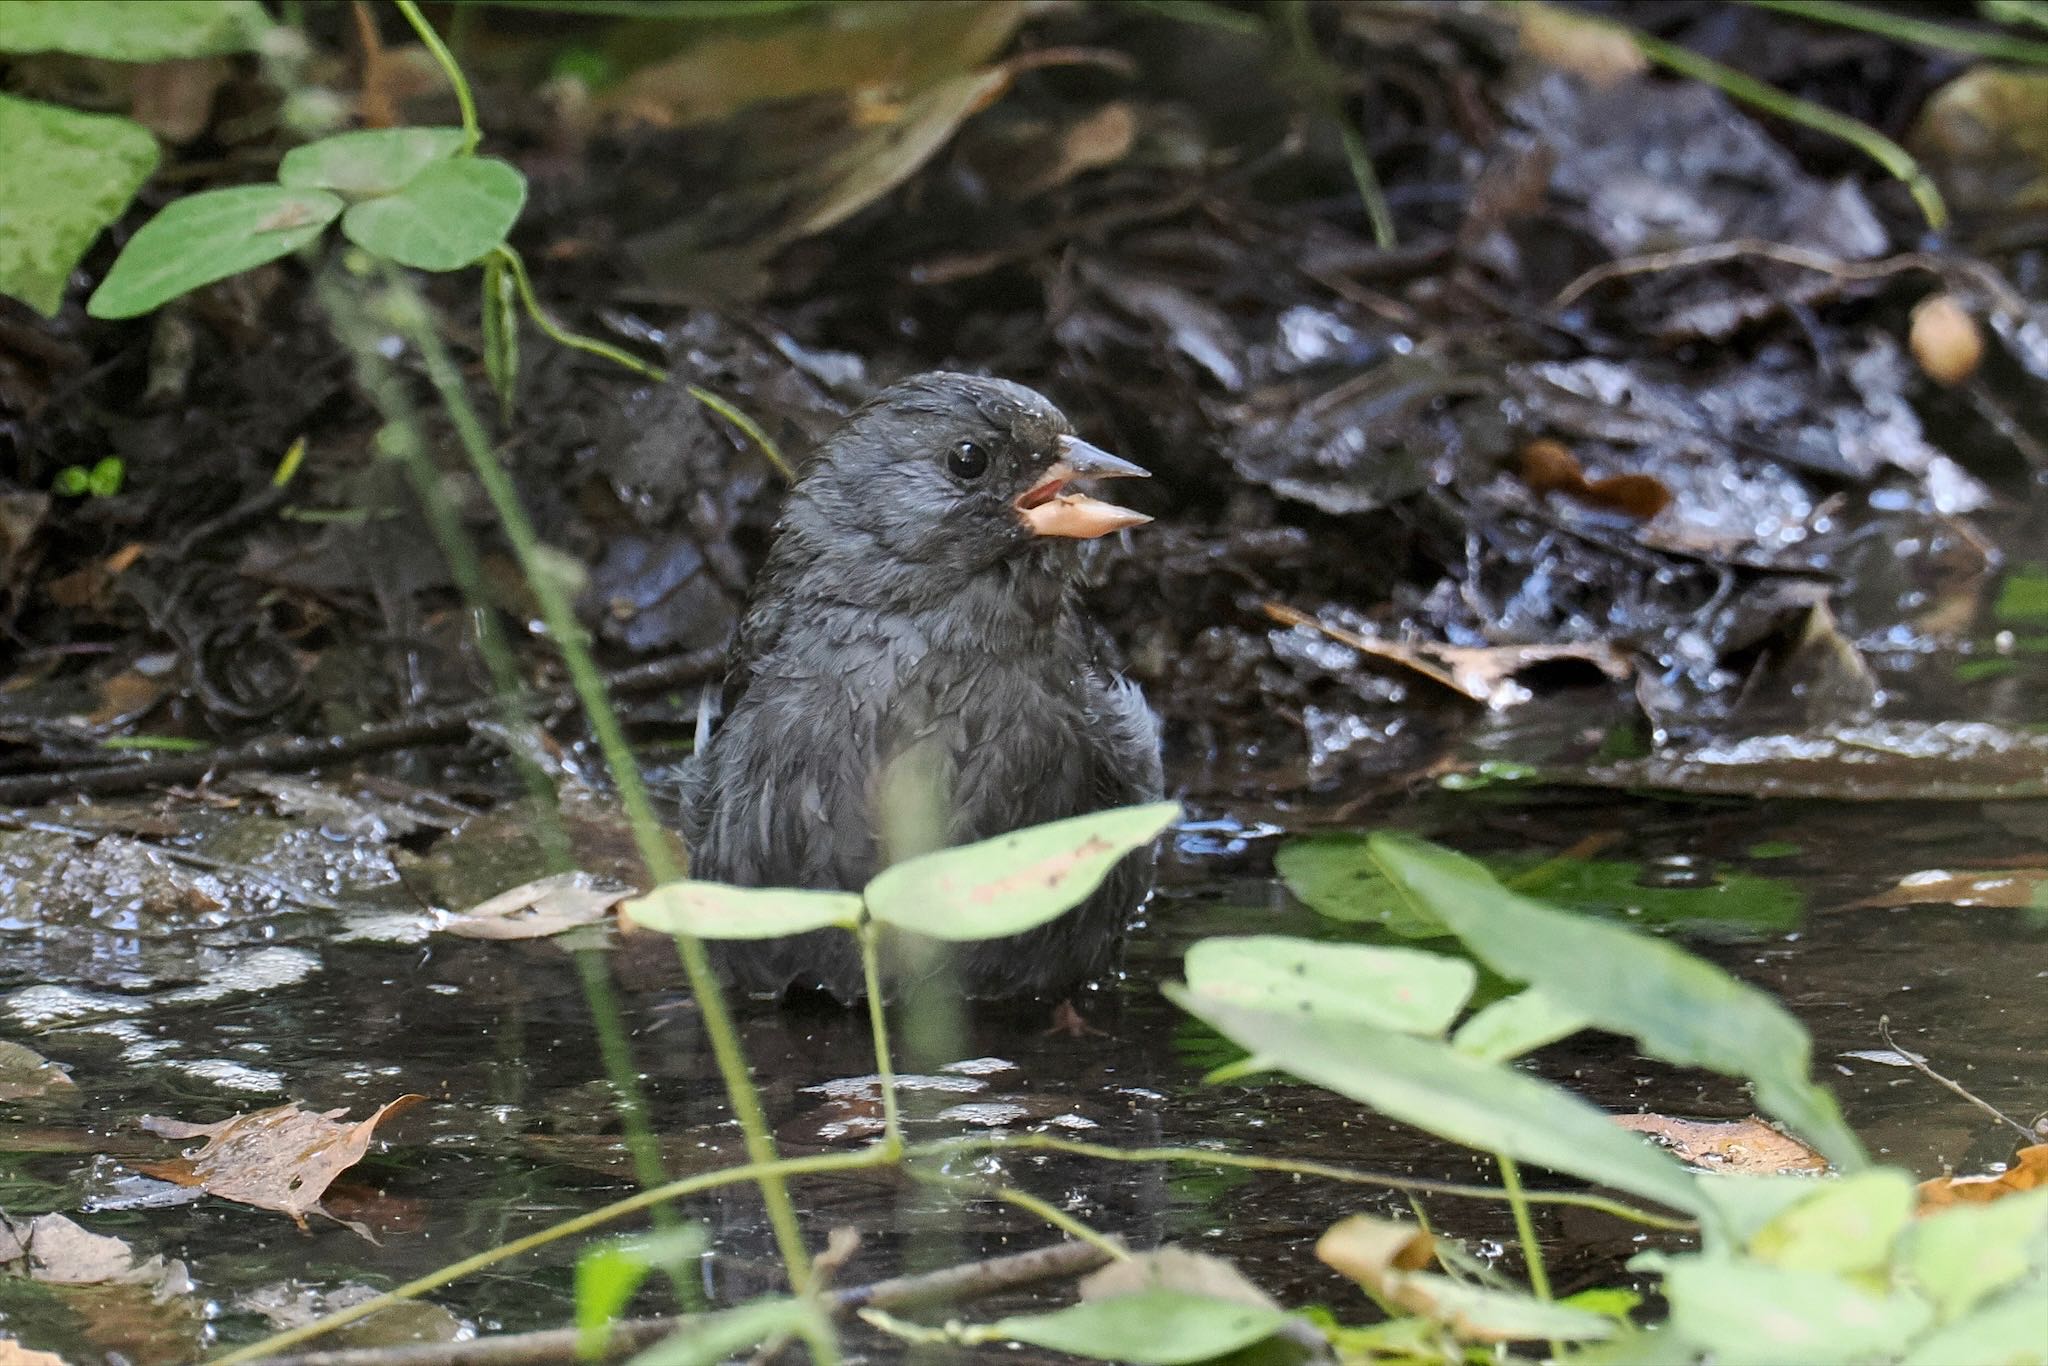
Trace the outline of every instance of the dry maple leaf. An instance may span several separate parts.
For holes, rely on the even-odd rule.
[[[1918,1188],[1918,1212],[1923,1214],[1960,1203],[1985,1203],[2048,1185],[2048,1144],[2037,1144],[2020,1149],[2005,1172],[1986,1176],[1950,1176],[1924,1181]]]
[[[1753,1174],[1817,1173],[1828,1171],[1827,1160],[1808,1146],[1753,1116],[1737,1121],[1694,1121],[1650,1113],[1612,1116],[1616,1123],[1657,1140],[1693,1166],[1714,1171]]]
[[[293,1104],[241,1115],[214,1124],[198,1125],[150,1115],[139,1122],[148,1131],[171,1139],[205,1137],[208,1143],[199,1151],[167,1162],[139,1165],[141,1172],[182,1185],[195,1186],[221,1198],[286,1213],[304,1228],[304,1213],[315,1208],[333,1179],[364,1156],[375,1127],[387,1117],[426,1098],[408,1093],[381,1107],[367,1119],[353,1125],[337,1122],[345,1108],[317,1114]]]

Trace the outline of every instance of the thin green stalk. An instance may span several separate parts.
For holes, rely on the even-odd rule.
[[[1287,0],[1281,7],[1282,19],[1304,78],[1311,86],[1324,115],[1338,131],[1345,158],[1377,245],[1383,250],[1391,250],[1398,245],[1391,213],[1362,135],[1346,115],[1337,91],[1334,71],[1315,44],[1305,0]]]
[[[867,998],[868,1013],[884,1116],[884,1145],[893,1157],[902,1154],[903,1146],[896,1081],[889,1042],[879,965],[879,928],[873,920],[864,918],[855,933],[859,946]]]
[[[372,1298],[233,1351],[212,1361],[211,1366],[234,1366],[271,1356],[399,1303],[410,1300],[525,1253],[598,1228],[635,1213],[702,1192],[736,1184],[851,1171],[890,1164],[886,1155],[877,1147],[850,1153],[834,1153],[740,1165],[678,1179],[444,1266]]]
[[[932,1170],[913,1170],[911,1174],[917,1180],[958,1190],[972,1191],[1027,1211],[1076,1240],[1094,1246],[1116,1260],[1127,1260],[1132,1255],[1121,1243],[1035,1195],[1001,1183],[978,1177],[955,1175]]]
[[[637,1181],[644,1188],[658,1187],[668,1180],[640,1086],[627,1032],[612,991],[606,952],[598,948],[578,948],[571,953],[597,1033],[602,1063],[612,1083]],[[668,1210],[658,1205],[654,1211],[657,1228],[670,1223]],[[688,1283],[678,1278],[678,1290],[683,1291]]]
[[[1840,0],[1747,0],[1756,7],[1788,14],[1807,20],[1872,33],[1906,44],[1999,60],[2048,65],[2048,43],[1991,32],[1960,28],[1895,12],[1874,9]]]
[[[1548,1301],[1552,1298],[1552,1292],[1540,1246],[1534,1230],[1529,1201],[1522,1185],[1518,1165],[1513,1158],[1503,1153],[1494,1153],[1494,1158],[1501,1172],[1503,1185],[1513,1215],[1519,1241],[1524,1255],[1530,1286],[1537,1299]]]
[[[1022,1134],[942,1140],[910,1147],[911,1154],[1014,1149],[1053,1151],[1113,1161],[1199,1164],[1297,1175],[1416,1193],[1490,1200],[1504,1199],[1505,1191],[1497,1187],[1394,1176],[1319,1162],[1265,1157],[1205,1148],[1165,1146],[1122,1148],[1041,1134]],[[1651,1228],[1674,1231],[1696,1231],[1698,1222],[1651,1213],[1605,1197],[1577,1191],[1525,1191],[1523,1197],[1528,1203],[1581,1207]]]
[[[643,862],[656,883],[676,880],[683,875],[670,851],[643,780],[563,584],[545,562],[543,547],[509,476],[496,457],[449,352],[434,329],[419,295],[396,271],[386,268],[395,323],[417,350],[475,472],[491,502],[563,661],[616,787]],[[773,1162],[775,1146],[724,998],[702,943],[691,937],[677,936],[678,950],[752,1164]],[[805,1293],[810,1283],[809,1263],[792,1203],[780,1179],[769,1175],[761,1180],[763,1199],[795,1293]]]
[[[1658,39],[1626,25],[1588,17],[1589,22],[1601,23],[1627,35],[1648,58],[1682,75],[1713,86],[1734,99],[1757,107],[1772,115],[1846,141],[1872,159],[1906,187],[1930,227],[1938,231],[1948,226],[1949,214],[1940,192],[1909,152],[1876,129],[1836,111],[1792,95],[1681,46]]]
[[[568,329],[552,316],[540,302],[519,254],[506,244],[496,248],[493,255],[509,269],[524,308],[539,329],[557,344],[611,361],[659,384],[668,378],[665,369],[644,362],[627,351]],[[701,386],[691,384],[685,387],[691,396],[739,429],[787,481],[794,481],[794,470],[777,444],[757,422],[733,404]]]
[[[452,87],[458,103],[464,136],[460,151],[462,155],[472,154],[480,142],[481,133],[474,100],[468,83],[452,53],[419,10],[414,0],[393,0],[397,7],[441,69]]]

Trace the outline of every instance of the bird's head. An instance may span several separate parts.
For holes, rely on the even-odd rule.
[[[1145,476],[1147,471],[1077,438],[1065,416],[1043,396],[1014,382],[935,371],[907,379],[881,391],[849,417],[808,462],[793,494],[793,506],[842,534],[906,565],[925,566],[932,581],[979,574],[1003,563],[1022,560],[1056,567],[1067,557],[1060,548],[1148,522],[1151,518],[1070,489],[1079,480]]]

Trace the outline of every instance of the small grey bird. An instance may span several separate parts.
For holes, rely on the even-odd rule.
[[[1106,638],[1078,605],[1079,542],[1151,520],[1068,489],[1077,479],[1143,476],[1146,471],[1076,438],[1067,419],[1042,395],[1008,381],[932,372],[891,385],[858,409],[817,449],[794,484],[735,643],[723,721],[684,776],[684,826],[694,878],[744,885],[857,890],[893,857],[982,839],[1059,818],[1159,798],[1162,786],[1158,725],[1139,692],[1105,661]],[[977,998],[1063,994],[1107,968],[1130,913],[1149,889],[1153,860],[1144,852],[1123,860],[1088,901],[1049,924],[1012,938],[961,946],[951,962],[962,991]],[[818,986],[849,1002],[864,994],[857,952],[846,933],[824,930],[787,939],[714,945],[725,972],[754,992]]]

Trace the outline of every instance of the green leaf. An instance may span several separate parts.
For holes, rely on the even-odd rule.
[[[812,1303],[788,1297],[777,1297],[754,1301],[720,1313],[685,1318],[674,1334],[630,1359],[628,1366],[713,1366],[773,1338],[807,1329],[828,1334],[832,1331]]]
[[[1993,608],[1993,615],[2001,624],[2033,626],[2048,624],[2048,566],[2028,563],[2015,566],[2005,578]]]
[[[138,316],[181,294],[291,253],[312,240],[342,211],[343,201],[328,192],[265,185],[207,191],[175,200],[135,233],[87,304],[89,314],[103,319]]]
[[[602,1354],[612,1326],[653,1269],[668,1268],[677,1275],[703,1254],[709,1244],[709,1230],[700,1223],[691,1223],[663,1232],[599,1242],[585,1249],[577,1260],[574,1275],[576,1321],[579,1335],[578,1356],[594,1359]]]
[[[1953,1366],[1957,1363],[1998,1363],[2002,1366],[2037,1365],[2048,1358],[2048,1277],[2039,1277],[1992,1301],[1966,1317],[1933,1332],[1913,1345],[1899,1366]]]
[[[1888,1263],[1894,1243],[1911,1218],[1915,1199],[1915,1183],[1905,1171],[1890,1167],[1873,1169],[1822,1184],[1809,1197],[1773,1218],[1750,1239],[1749,1251],[1757,1260],[1785,1267],[1844,1273],[1872,1271]]]
[[[1971,1310],[1980,1300],[2013,1284],[2033,1267],[2048,1268],[2048,1189],[2035,1189],[1983,1204],[1957,1204],[1915,1221],[1905,1235],[1900,1260],[1918,1287],[1934,1300],[1942,1320],[1951,1320]],[[2035,1340],[2048,1345],[2048,1332]]]
[[[1170,802],[1101,811],[1033,827],[969,845],[936,851],[892,866],[870,882],[864,892],[869,914],[879,921],[934,938],[956,941],[984,940],[1018,933],[1049,921],[1088,897],[1123,856],[1148,845],[1181,815],[1179,806]]]
[[[1549,908],[1504,889],[1481,866],[1459,855],[1404,837],[1374,835],[1373,855],[1396,884],[1446,922],[1483,963],[1506,976],[1535,985],[1572,1006],[1601,1028],[1631,1036],[1651,1056],[1683,1065],[1696,1065],[1752,1081],[1761,1106],[1808,1139],[1839,1168],[1852,1171],[1869,1165],[1861,1145],[1844,1123],[1833,1096],[1810,1080],[1811,1040],[1802,1026],[1772,998],[1674,945],[1615,926]]]
[[[1006,1317],[975,1331],[976,1338],[1002,1338],[1098,1360],[1128,1362],[1138,1366],[1172,1366],[1209,1360],[1265,1340],[1287,1323],[1289,1315],[1276,1309],[1197,1296],[1178,1290],[1158,1289],[1104,1299],[1087,1300],[1057,1311]]]
[[[54,51],[118,61],[138,62],[229,54],[253,49],[273,25],[256,0],[0,0],[0,50],[24,54]]]
[[[1411,949],[1333,944],[1279,936],[1214,937],[1197,942],[1186,953],[1185,970],[1189,988],[1205,998],[1253,1009],[1274,1011],[1295,1010],[1323,1020],[1357,1020],[1380,1027],[1429,1036],[1440,1036],[1473,992],[1477,973],[1466,960]]]
[[[1463,1023],[1452,1038],[1452,1045],[1463,1053],[1485,1061],[1504,1062],[1581,1031],[1591,1022],[1580,1012],[1562,1004],[1541,989],[1533,987],[1489,1004]]]
[[[1679,1210],[1698,1212],[1702,1204],[1695,1179],[1673,1158],[1614,1123],[1606,1114],[1558,1087],[1505,1066],[1482,1062],[1441,1043],[1352,1021],[1336,1022],[1278,1012],[1247,1010],[1168,983],[1168,997],[1248,1051],[1264,1067],[1282,1069],[1452,1142],[1617,1186]]]
[[[0,95],[0,148],[5,148],[5,173],[0,175],[0,292],[18,298],[45,316],[55,315],[72,271],[98,234],[119,216],[159,161],[158,143],[144,128],[126,119],[78,112],[48,104]]]
[[[352,199],[394,193],[408,184],[430,165],[452,159],[461,150],[465,135],[461,129],[444,127],[409,127],[346,132],[296,147],[286,153],[279,166],[277,181],[288,188],[329,189]]]
[[[1367,839],[1357,835],[1341,834],[1309,837],[1288,842],[1275,854],[1275,869],[1293,895],[1318,914],[1342,922],[1377,924],[1404,938],[1427,938],[1449,935],[1448,926],[1399,891],[1371,859]]]
[[[95,497],[110,497],[120,492],[125,476],[125,463],[120,458],[109,456],[98,461],[87,475],[86,491]]]
[[[1448,1326],[1460,1339],[1493,1342],[1545,1339],[1564,1341],[1595,1341],[1613,1337],[1617,1329],[1613,1318],[1600,1313],[1541,1300],[1522,1292],[1493,1289],[1433,1273],[1415,1272],[1401,1275],[1390,1291],[1398,1304]]]
[[[352,205],[343,218],[342,229],[349,239],[369,252],[414,269],[452,271],[470,265],[504,242],[526,199],[526,179],[507,162],[487,158],[463,157],[429,164],[398,192]]]
[[[1679,1257],[1666,1262],[1664,1292],[1672,1305],[1668,1327],[1697,1349],[1710,1353],[1719,1366],[1834,1366],[1838,1363],[1885,1359],[1932,1322],[1932,1308],[1923,1300],[1905,1293],[1877,1294],[1849,1278],[1826,1272],[1773,1266],[1754,1261],[1706,1257]]]
[[[856,929],[862,906],[861,897],[852,894],[789,889],[754,889],[694,880],[684,880],[661,885],[642,897],[623,903],[622,910],[634,923],[665,933],[720,940],[774,938],[827,928]]]
[[[1744,1252],[1755,1235],[1781,1215],[1814,1196],[1816,1185],[1814,1177],[1785,1174],[1765,1175],[1706,1174],[1700,1177],[1700,1191],[1703,1199],[1717,1216],[1707,1229],[1706,1251],[1735,1255]]]

